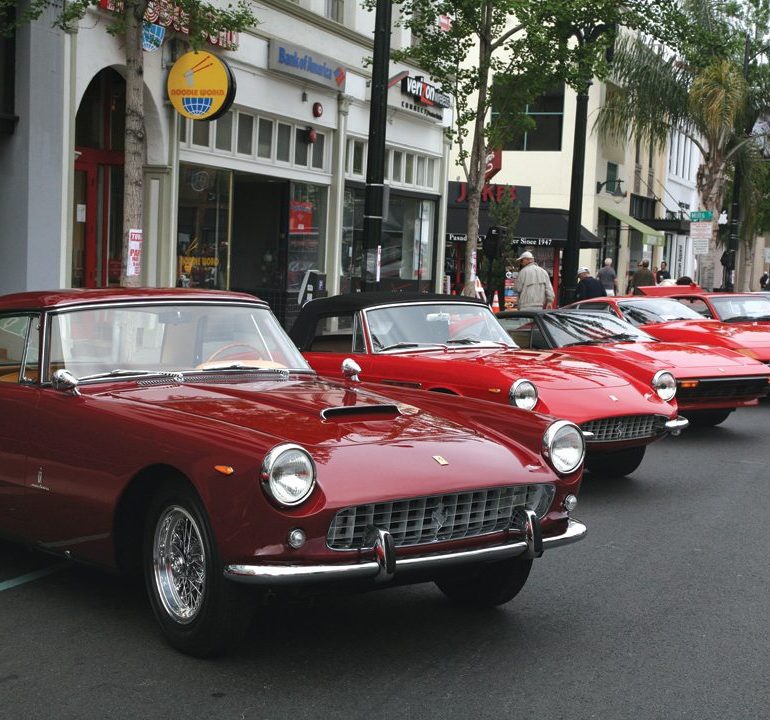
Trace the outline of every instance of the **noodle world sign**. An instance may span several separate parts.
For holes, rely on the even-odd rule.
[[[225,61],[208,52],[199,52],[193,51],[183,55],[175,62],[170,71],[167,82],[167,91],[169,99],[179,114],[194,120],[213,120],[224,114],[232,104],[235,97],[236,87],[235,79],[229,66]]]

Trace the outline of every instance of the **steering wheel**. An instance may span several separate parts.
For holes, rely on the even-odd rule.
[[[217,360],[222,354],[234,348],[239,348],[247,350],[257,355],[257,358],[245,359],[238,359],[237,353],[233,359],[241,364],[245,367],[251,367],[267,369],[274,368],[286,368],[284,364],[269,360],[261,359],[259,349],[246,343],[240,342],[234,342],[223,345],[216,350],[205,360],[197,365],[195,369],[216,369],[228,363],[227,359]]]
[[[215,360],[221,355],[231,349],[236,348],[242,348],[253,352],[259,355],[260,351],[255,347],[246,343],[238,342],[233,342],[221,346],[205,359],[202,364],[206,364]]]

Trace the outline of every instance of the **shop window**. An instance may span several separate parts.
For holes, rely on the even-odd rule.
[[[290,152],[291,148],[291,138],[292,128],[289,124],[278,123],[278,130],[276,160],[283,162],[290,162],[291,158]]]
[[[307,166],[308,162],[308,150],[309,146],[308,139],[308,132],[306,128],[297,127],[295,130],[295,141],[294,164],[302,166]]]
[[[287,292],[299,292],[304,280],[310,272],[323,273],[325,268],[325,247],[327,200],[327,192],[326,188],[306,183],[292,183],[290,191],[288,253]]]
[[[215,145],[216,149],[230,152],[232,148],[233,113],[229,112],[216,120],[215,139]]]
[[[242,113],[238,113],[237,149],[238,154],[251,155],[253,151],[253,137],[254,119],[252,116]]]
[[[177,247],[177,287],[199,287],[224,289],[228,287],[230,201],[232,172],[192,164],[180,163]]]
[[[398,151],[393,151],[393,167],[392,178],[394,182],[402,182],[402,163],[403,153]]]
[[[404,184],[412,184],[414,181],[414,166],[415,156],[411,154],[406,154],[405,163]]]
[[[261,118],[260,118],[258,128],[258,144],[257,153],[258,157],[266,158],[270,158],[272,153],[273,121]]]
[[[426,187],[434,188],[435,184],[435,159],[431,158],[428,158],[427,162],[425,183]]]
[[[211,124],[205,121],[192,121],[192,125],[193,129],[192,134],[192,143],[195,145],[208,148],[210,145],[210,137],[209,135]]]
[[[313,145],[312,162],[313,167],[320,170],[324,168],[325,152],[325,135],[321,133],[317,133],[316,141]]]
[[[425,171],[426,157],[417,157],[415,184],[419,186],[425,186]]]

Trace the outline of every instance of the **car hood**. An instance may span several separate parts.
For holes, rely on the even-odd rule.
[[[704,371],[713,370],[715,375],[725,372],[739,374],[749,374],[758,372],[766,372],[766,368],[755,360],[729,349],[681,343],[655,342],[645,343],[622,343],[565,347],[560,351],[576,357],[584,357],[600,363],[606,363],[623,370],[645,368],[653,373],[662,370],[670,370],[679,378],[702,376]]]
[[[629,381],[620,376],[614,371],[587,360],[570,358],[559,352],[493,348],[478,348],[411,354],[405,362],[418,363],[452,362],[457,364],[457,372],[463,372],[461,366],[466,363],[469,372],[475,372],[480,366],[500,372],[512,381],[524,377],[535,383],[539,389],[552,390],[579,390],[620,387],[629,385]]]
[[[654,336],[669,340],[679,340],[686,341],[690,339],[697,342],[710,342],[710,339],[718,338],[726,347],[746,347],[765,350],[770,354],[770,329],[767,325],[756,323],[724,323],[713,320],[693,320],[675,321],[645,325],[641,328]],[[761,358],[766,359],[764,352]]]

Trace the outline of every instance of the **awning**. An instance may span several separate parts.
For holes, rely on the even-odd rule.
[[[656,230],[630,215],[612,206],[599,202],[599,208],[603,211],[619,220],[622,223],[636,230],[642,234],[644,244],[656,246],[665,246],[665,235],[662,231]]]

